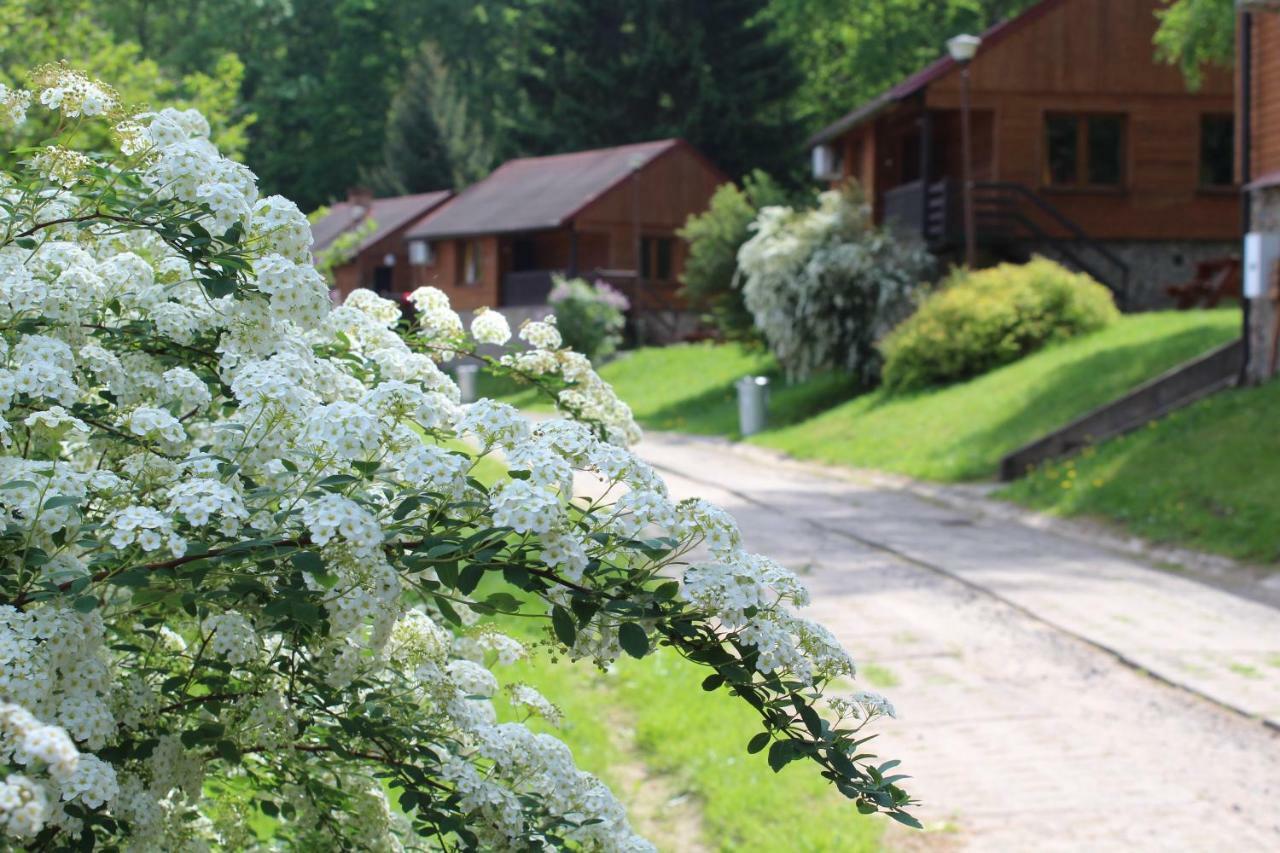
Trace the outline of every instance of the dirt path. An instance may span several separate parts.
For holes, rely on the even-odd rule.
[[[810,613],[833,629],[871,676],[897,704],[901,719],[881,725],[878,752],[902,759],[930,833],[905,838],[895,831],[890,842],[905,849],[1009,851],[1150,850],[1280,850],[1280,733],[1228,705],[1273,718],[1280,707],[1280,612],[1158,572],[1089,545],[960,513],[908,495],[745,456],[713,443],[650,435],[638,451],[662,470],[676,496],[704,495],[735,513],[751,549],[772,555],[804,574],[815,600]]]

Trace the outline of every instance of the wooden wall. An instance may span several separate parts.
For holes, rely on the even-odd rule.
[[[1253,15],[1251,126],[1251,178],[1256,180],[1280,171],[1280,14],[1258,12]]]
[[[433,241],[434,265],[412,267],[412,289],[421,286],[436,286],[448,295],[455,311],[466,312],[481,307],[495,307],[499,305],[500,290],[499,237],[491,235],[474,238],[480,246],[480,266],[478,282],[466,284],[463,263],[465,239],[449,239]]]
[[[382,266],[385,258],[390,253],[395,259],[392,275],[392,290],[398,292],[405,292],[413,288],[413,274],[409,266],[407,244],[403,235],[411,222],[403,227],[390,232],[374,244],[357,255],[352,262],[333,269],[335,288],[343,299],[352,290],[359,287],[373,288],[376,267]]]
[[[1200,121],[1207,114],[1231,114],[1234,110],[1232,74],[1223,69],[1210,69],[1199,92],[1189,93],[1179,70],[1154,60],[1152,42],[1160,0],[1064,0],[996,44],[980,51],[971,68],[974,110],[990,110],[994,117],[993,172],[997,180],[1020,182],[1036,190],[1098,239],[1231,240],[1240,235],[1239,203],[1235,189],[1203,189],[1200,185]],[[1047,186],[1044,181],[1044,117],[1046,112],[1115,113],[1127,115],[1126,182],[1120,189],[1066,189]],[[928,87],[926,99],[930,109],[956,110],[960,103],[959,74],[952,73]]]
[[[1210,68],[1199,91],[1189,92],[1178,68],[1155,61],[1152,43],[1160,0],[1047,0],[982,48],[971,66],[975,178],[1017,182],[1037,191],[1096,238],[1119,240],[1233,240],[1240,236],[1239,204],[1236,189],[1200,187],[1200,125],[1202,116],[1234,113],[1233,78],[1229,71]],[[1059,188],[1045,185],[1045,113],[1123,113],[1127,118],[1124,184],[1118,188]],[[888,113],[843,137],[846,175],[856,176],[875,197],[896,184],[901,135],[920,107],[906,101]],[[926,87],[923,105],[934,115],[934,175],[960,176],[960,74],[954,70]],[[1280,169],[1280,98],[1276,97],[1269,126],[1275,169]],[[1280,93],[1280,21],[1272,20],[1275,44],[1268,57]],[[856,166],[851,155],[860,146],[865,160]]]
[[[577,267],[585,272],[597,269],[634,269],[634,223],[638,217],[642,236],[673,237],[691,214],[705,211],[715,188],[725,179],[708,161],[683,144],[663,154],[640,171],[636,184],[629,178],[582,209],[573,220],[572,227],[577,233]],[[435,263],[431,266],[412,267],[411,286],[434,285],[448,294],[455,308],[463,312],[482,306],[500,307],[502,276],[512,269],[514,240],[523,238],[532,240],[534,264],[543,269],[566,269],[571,263],[571,240],[569,227],[522,235],[489,235],[478,238],[482,245],[480,280],[474,284],[465,284],[462,262],[463,239],[434,241]],[[677,239],[673,248],[673,274],[678,276],[687,254],[683,243]]]
[[[626,180],[594,201],[575,217],[574,224],[579,234],[579,268],[603,267],[613,269],[635,269],[635,222],[638,218],[642,236],[673,237],[691,215],[705,211],[715,190],[725,179],[708,161],[689,147],[681,145],[660,156],[641,170],[636,181]],[[686,251],[682,241],[677,240],[673,250],[673,274],[678,277],[683,268]]]

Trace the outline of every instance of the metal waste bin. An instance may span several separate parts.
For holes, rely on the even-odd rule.
[[[463,404],[475,402],[477,398],[476,385],[476,379],[479,369],[479,365],[472,363],[459,363],[456,368],[456,379],[460,392],[460,399]]]
[[[761,432],[766,427],[769,393],[769,378],[762,376],[748,376],[739,380],[736,384],[738,394],[740,433],[745,437]]]

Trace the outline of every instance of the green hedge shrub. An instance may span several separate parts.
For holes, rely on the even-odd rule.
[[[1084,273],[1075,273],[1048,259],[1038,257],[1023,265],[1005,264],[979,271],[958,270],[881,344],[885,360],[882,376],[886,386],[898,390],[945,384],[969,378],[1016,360],[1051,343],[1104,328],[1121,316],[1109,290]]]

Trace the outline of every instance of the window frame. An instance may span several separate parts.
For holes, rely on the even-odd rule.
[[[473,286],[479,284],[482,278],[482,255],[481,242],[477,239],[471,238],[462,240],[461,264],[462,268],[461,280],[464,286]]]
[[[1128,113],[1116,111],[1095,111],[1047,110],[1042,113],[1041,128],[1041,188],[1047,191],[1060,192],[1084,192],[1107,193],[1128,192],[1130,184],[1131,166],[1130,122]],[[1115,183],[1097,183],[1090,180],[1091,163],[1090,156],[1090,125],[1094,119],[1117,119],[1119,123],[1120,139],[1118,147],[1119,178]],[[1076,181],[1069,183],[1059,183],[1054,180],[1050,160],[1051,155],[1048,130],[1050,121],[1062,118],[1074,119],[1075,125]]]
[[[656,235],[642,235],[641,240],[641,254],[638,272],[640,279],[648,281],[665,282],[675,281],[675,238],[668,234],[658,234]],[[666,276],[661,275],[663,263],[665,253]]]
[[[409,262],[411,266],[434,266],[436,262],[436,254],[432,241],[423,239],[409,240]]]
[[[1196,187],[1198,191],[1209,193],[1234,193],[1238,187],[1236,168],[1238,152],[1238,127],[1233,113],[1211,112],[1200,113],[1196,164],[1197,168]],[[1205,180],[1205,161],[1206,123],[1211,120],[1220,120],[1225,122],[1230,129],[1229,148],[1228,181],[1224,183],[1211,183]]]

